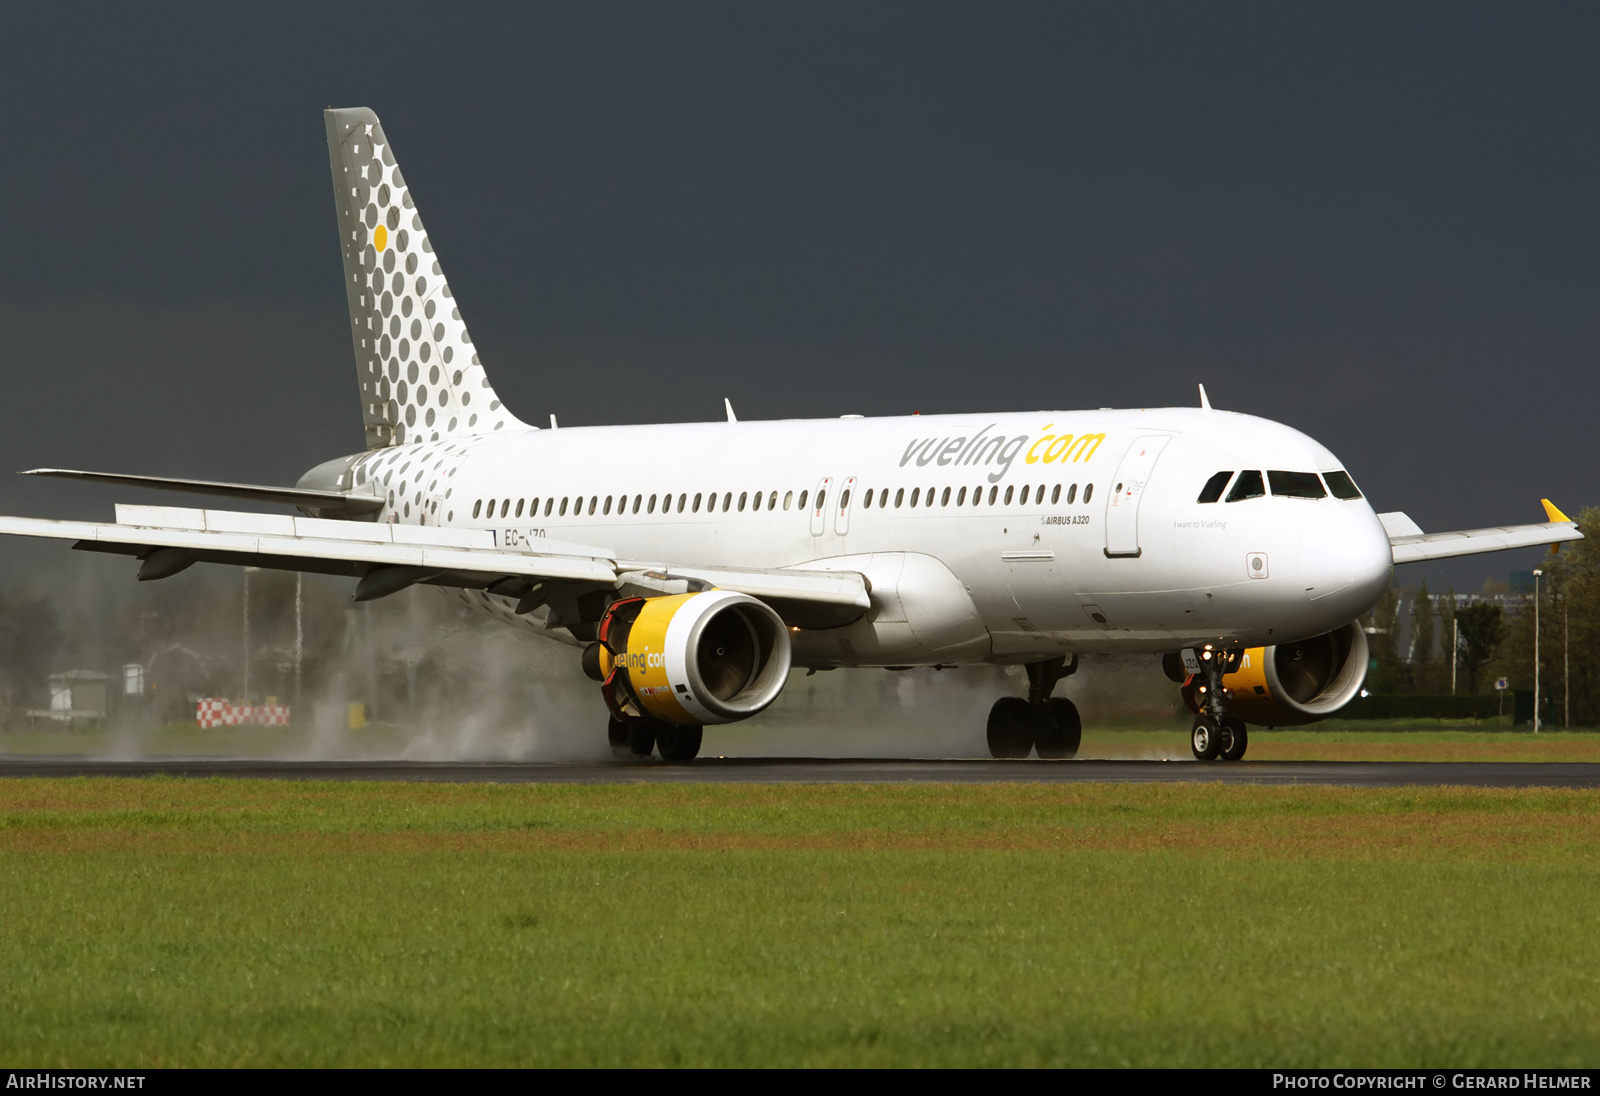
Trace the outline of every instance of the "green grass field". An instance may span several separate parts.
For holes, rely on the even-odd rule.
[[[1595,792],[1102,785],[874,786],[483,786],[246,781],[19,779],[0,782],[0,980],[0,1058],[15,1066],[437,1065],[1264,1065],[1593,1066],[1600,1041],[1600,795]]]

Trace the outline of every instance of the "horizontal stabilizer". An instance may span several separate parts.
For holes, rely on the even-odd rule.
[[[382,508],[384,500],[374,496],[325,491],[188,479],[61,469],[42,468],[25,471],[19,474],[59,478],[242,499],[256,502],[296,506],[318,510],[343,510],[355,513],[372,513]]]

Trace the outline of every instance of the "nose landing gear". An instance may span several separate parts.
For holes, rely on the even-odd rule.
[[[1181,656],[1169,655],[1164,661],[1170,677],[1178,664],[1190,671],[1183,681],[1183,697],[1196,717],[1191,729],[1191,750],[1197,760],[1215,760],[1236,761],[1243,757],[1248,744],[1247,728],[1243,721],[1226,713],[1225,704],[1226,691],[1222,685],[1222,677],[1237,667],[1241,652],[1219,650],[1209,647],[1196,651],[1185,651]]]
[[[1050,696],[1059,680],[1077,671],[1078,660],[1075,654],[1068,665],[1064,656],[1026,665],[1029,681],[1029,698],[1004,697],[996,701],[988,717],[987,738],[991,755],[996,758],[1024,759],[1034,750],[1043,759],[1069,759],[1075,756],[1081,741],[1081,717],[1071,700]]]

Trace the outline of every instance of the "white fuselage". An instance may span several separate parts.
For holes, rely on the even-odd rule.
[[[1389,538],[1365,499],[1267,497],[1200,503],[1201,488],[1219,471],[1329,472],[1344,467],[1325,447],[1290,427],[1245,415],[1202,408],[798,420],[531,430],[402,446],[364,454],[354,465],[352,488],[374,490],[389,501],[380,521],[494,529],[500,546],[514,548],[552,540],[601,546],[620,558],[748,569],[801,567],[859,570],[872,582],[873,611],[852,626],[796,632],[795,659],[799,665],[909,665],[979,661],[1024,662],[1078,651],[1169,651],[1192,645],[1259,646],[1305,638],[1348,622],[1370,609],[1390,580]],[[507,599],[470,595],[495,612],[509,614]]]

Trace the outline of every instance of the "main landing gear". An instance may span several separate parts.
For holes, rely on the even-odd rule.
[[[1039,757],[1047,759],[1069,759],[1075,756],[1081,740],[1081,719],[1075,706],[1069,699],[1050,696],[1058,681],[1076,671],[1078,662],[1075,654],[1070,665],[1061,657],[1026,665],[1029,681],[1029,698],[1004,697],[996,701],[988,716],[987,737],[991,755],[996,758],[1025,758],[1036,749]]]
[[[1186,652],[1181,656],[1167,656],[1169,676],[1173,676],[1171,665],[1182,665],[1191,671],[1182,679],[1184,700],[1196,717],[1191,728],[1191,750],[1196,759],[1204,761],[1218,760],[1237,761],[1244,756],[1248,743],[1247,727],[1244,722],[1226,712],[1225,705],[1226,691],[1221,684],[1223,675],[1236,668],[1240,652],[1226,652],[1208,647],[1195,652]]]
[[[621,720],[611,717],[608,728],[608,738],[613,756],[619,760],[644,760],[657,751],[665,762],[688,762],[696,757],[702,745],[703,728],[699,726],[681,725],[650,719],[635,719]]]

